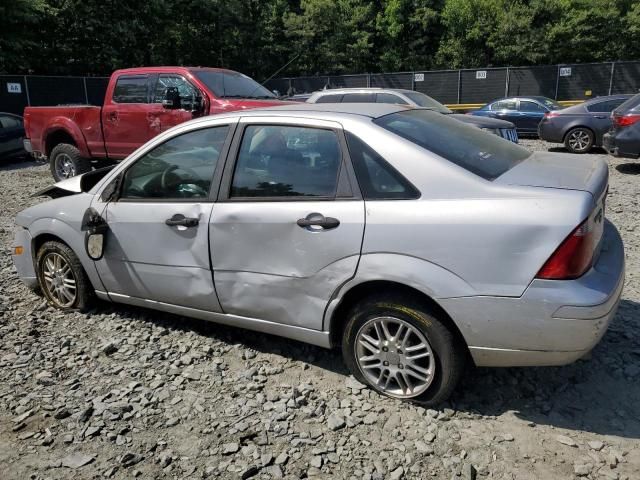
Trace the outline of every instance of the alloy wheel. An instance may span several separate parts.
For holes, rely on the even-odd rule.
[[[70,178],[76,175],[76,168],[75,164],[69,155],[65,153],[61,153],[56,156],[55,162],[55,166],[56,172],[59,178],[63,178],[65,179]]]
[[[591,141],[589,133],[587,131],[580,129],[572,131],[569,135],[568,143],[571,149],[575,151],[582,151],[586,150],[589,146]]]
[[[52,301],[61,307],[69,307],[73,305],[76,299],[77,283],[70,265],[64,257],[58,253],[52,253],[47,254],[42,260],[43,278],[47,292]]]
[[[388,395],[397,398],[411,398],[419,395],[426,391],[433,381],[436,367],[434,355],[431,346],[422,332],[410,323],[398,318],[385,316],[371,319],[366,322],[357,333],[355,349],[357,365],[362,373],[373,386]]]

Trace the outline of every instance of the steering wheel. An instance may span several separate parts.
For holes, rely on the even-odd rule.
[[[160,180],[160,184],[162,191],[166,191],[168,187],[168,178],[170,173],[179,170],[192,174],[193,178],[198,178],[198,173],[191,169],[187,167],[182,167],[175,165],[170,165],[162,172]],[[174,176],[179,177],[178,174]]]

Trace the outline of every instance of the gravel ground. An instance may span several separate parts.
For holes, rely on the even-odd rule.
[[[469,369],[452,401],[438,409],[425,409],[381,397],[350,378],[337,353],[286,340],[127,306],[100,304],[90,314],[62,313],[52,309],[19,282],[10,258],[14,214],[40,200],[27,196],[52,182],[47,167],[29,161],[0,167],[0,456],[3,479],[160,478],[267,478],[423,479],[427,478],[556,479],[640,479],[640,239],[637,219],[640,165],[609,158],[611,177],[607,216],[619,227],[627,248],[627,283],[619,311],[606,336],[588,358],[562,368]],[[549,146],[542,141],[524,140],[526,147],[547,150]]]

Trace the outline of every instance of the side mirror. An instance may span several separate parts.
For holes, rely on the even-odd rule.
[[[167,87],[165,91],[165,96],[162,102],[163,107],[167,109],[181,109],[181,101],[178,89],[177,87]]]
[[[106,222],[94,208],[90,208],[86,210],[83,218],[81,230],[85,231],[85,249],[88,256],[95,261],[99,260],[104,256],[105,239],[105,235],[108,229],[108,226]]]

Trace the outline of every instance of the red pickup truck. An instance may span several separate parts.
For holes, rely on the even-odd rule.
[[[288,103],[279,100],[268,90],[247,76],[237,72],[218,68],[164,67],[143,67],[115,71],[109,80],[103,107],[85,105],[46,107],[27,107],[24,112],[25,136],[24,143],[26,150],[38,158],[49,159],[51,171],[56,181],[89,171],[94,166],[121,160],[151,138],[173,126],[199,116]]]

